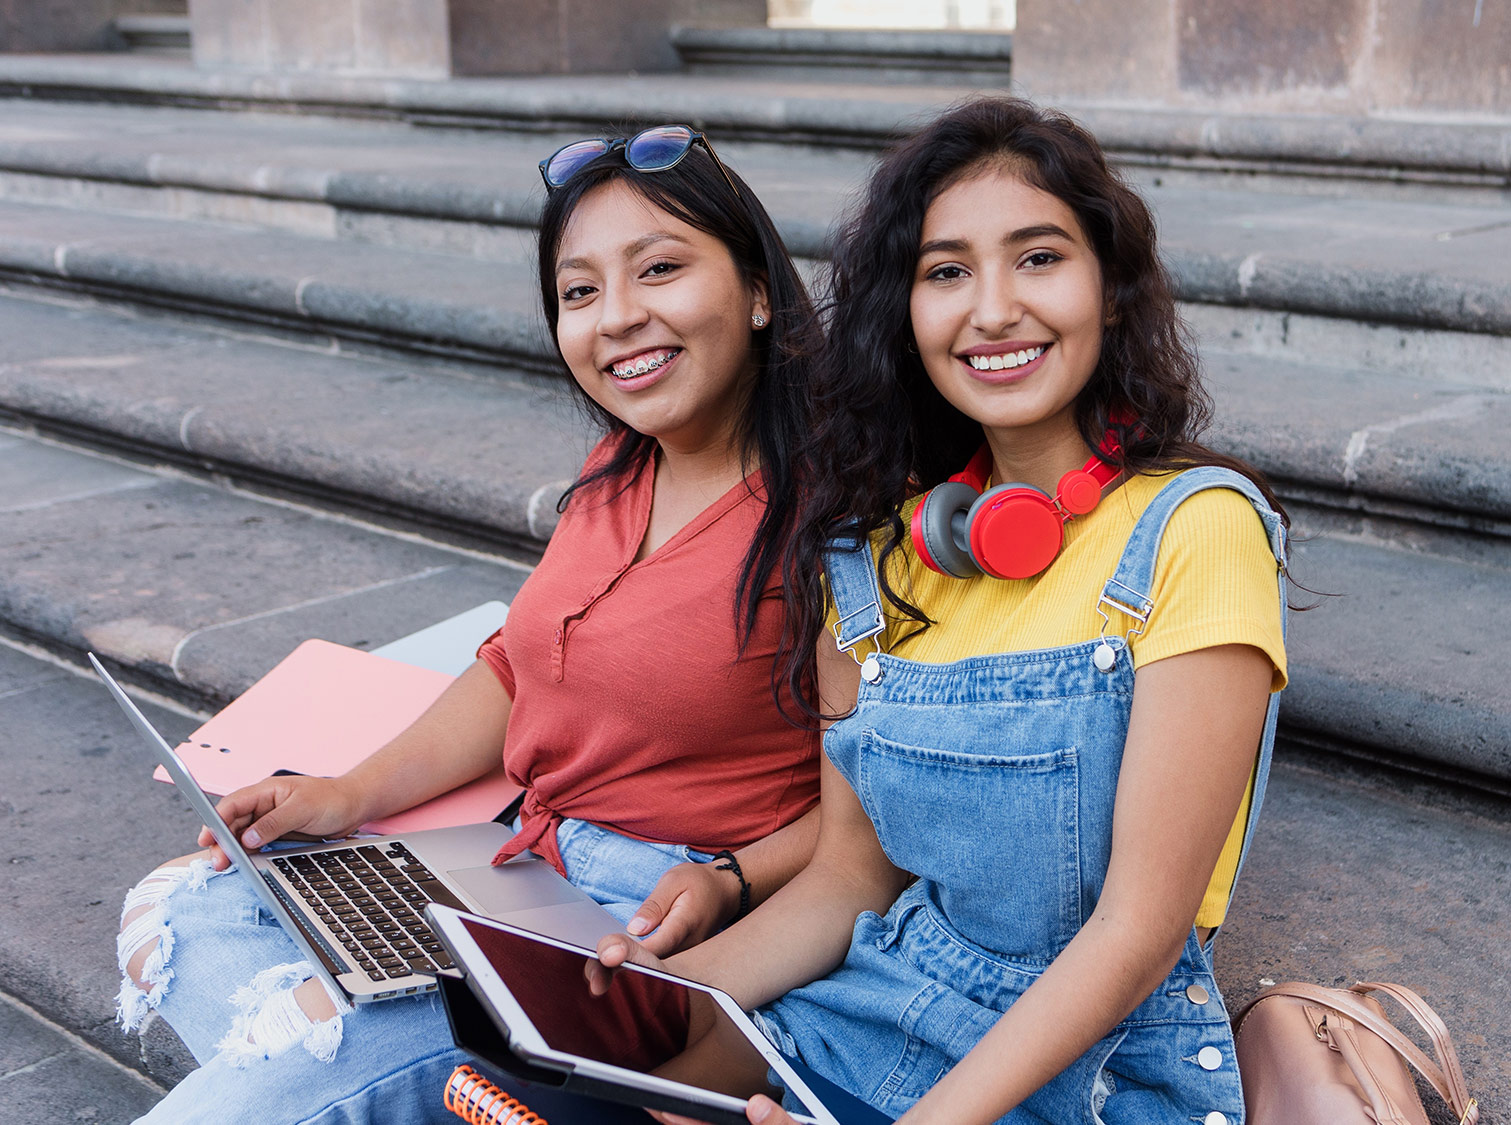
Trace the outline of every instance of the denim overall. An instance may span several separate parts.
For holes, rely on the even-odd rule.
[[[1159,608],[1149,601],[1159,543],[1175,507],[1197,491],[1218,487],[1239,490],[1258,510],[1276,558],[1285,560],[1284,527],[1253,484],[1232,471],[1204,466],[1173,475],[1136,524],[1114,574],[1098,595],[1104,636],[1060,648],[977,656],[939,665],[876,654],[865,659],[856,710],[826,733],[825,752],[856,791],[892,863],[919,876],[884,916],[860,915],[846,960],[831,976],[792,992],[758,1014],[777,1046],[893,1117],[901,1115],[967,1053],[1073,938],[1097,904],[1110,859],[1114,800],[1135,686],[1128,641]],[[1231,1030],[1205,948],[1192,929],[1179,961],[1164,982],[1108,1035],[1004,1118],[1002,1122],[1104,1125],[1168,1122],[1238,1125],[1245,1116]],[[839,647],[850,650],[882,629],[879,591],[869,546],[850,539],[830,542],[825,563],[839,615]],[[1247,854],[1265,790],[1275,728],[1277,696],[1270,697],[1242,854]],[[1283,566],[1278,593],[1284,608]]]

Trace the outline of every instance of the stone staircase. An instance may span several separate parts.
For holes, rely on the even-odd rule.
[[[766,202],[794,251],[818,271],[832,225],[885,141],[968,88],[883,83],[860,67],[808,81],[762,73],[761,45],[679,31],[689,73],[638,78],[420,81],[206,75],[172,59],[0,57],[0,500],[0,630],[14,642],[76,661],[86,646],[115,662],[136,685],[200,710],[227,701],[307,635],[371,646],[515,589],[553,526],[554,502],[591,438],[565,399],[533,293],[532,224],[541,199],[536,161],[563,141],[633,121],[685,120],[705,129]],[[1511,454],[1502,438],[1511,409],[1511,121],[1359,121],[1181,113],[1075,106],[1151,200],[1219,408],[1215,440],[1270,472],[1298,525],[1295,578],[1330,597],[1292,621],[1292,683],[1281,718],[1294,763],[1398,787],[1414,776],[1494,821],[1511,791],[1511,698],[1500,683],[1511,654]]]
[[[0,86],[21,87],[14,70],[28,70],[32,97],[10,101],[0,136],[0,268],[18,325],[0,379],[0,408],[38,429],[433,529],[467,540],[529,549],[544,526],[527,511],[539,488],[570,475],[583,434],[543,461],[535,415],[555,393],[552,350],[534,305],[531,222],[541,191],[533,164],[585,109],[553,80],[411,84],[497,114],[487,132],[328,117],[329,103],[288,100],[283,115],[77,101],[83,60],[60,63],[53,93],[37,86],[39,62],[5,59]],[[1295,619],[1295,685],[1286,709],[1286,731],[1299,739],[1504,791],[1511,778],[1511,714],[1494,670],[1505,635],[1505,539],[1511,514],[1511,466],[1496,440],[1511,385],[1510,219],[1482,185],[1436,185],[1436,202],[1424,202],[1416,180],[1391,199],[1380,194],[1387,154],[1376,152],[1355,194],[1340,194],[1349,162],[1338,158],[1321,173],[1287,170],[1288,191],[1265,191],[1230,168],[1168,181],[1148,164],[1130,165],[1160,215],[1164,244],[1220,398],[1220,442],[1271,472],[1314,541],[1301,544],[1295,576],[1314,590],[1345,595]],[[963,94],[963,89],[843,86],[848,104],[870,106],[871,147],[778,142],[772,118],[816,122],[835,93],[768,82],[763,104],[746,98],[718,144],[767,202],[797,254],[822,258],[829,226],[865,173],[873,147],[907,120]],[[639,118],[683,116],[700,94],[730,98],[724,78],[658,78],[653,103],[620,91]],[[144,357],[122,368],[30,354],[61,317],[105,354]],[[330,420],[351,408],[354,381],[381,388],[405,422],[389,428],[352,410],[345,426],[367,450],[356,459]],[[96,94],[153,73],[196,85],[200,107],[225,93],[225,81],[170,67],[95,67]],[[454,440],[478,414],[469,396],[500,396],[487,458],[461,457]],[[227,359],[186,380],[169,357],[213,348]],[[420,98],[371,82],[364,97],[418,113]],[[410,393],[440,430],[423,452]],[[524,88],[534,89],[533,118],[504,130]],[[287,381],[274,409],[249,409],[249,399]]]

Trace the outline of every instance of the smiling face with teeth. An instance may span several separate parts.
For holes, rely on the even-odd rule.
[[[759,282],[746,283],[724,242],[660,209],[622,181],[611,181],[585,194],[564,229],[555,276],[559,301],[556,339],[573,377],[594,401],[636,431],[654,438],[671,454],[714,454],[737,451],[736,431],[756,368],[752,345],[752,317],[771,318],[765,290]]]
[[[1057,197],[1030,185],[999,163],[968,173],[941,192],[926,211],[910,301],[911,323],[920,358],[933,384],[952,405],[982,424],[1002,470],[1015,447],[1075,468],[1089,455],[1075,425],[1074,403],[1097,367],[1107,313],[1099,262],[1072,210]]]

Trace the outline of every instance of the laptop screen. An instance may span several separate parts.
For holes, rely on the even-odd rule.
[[[308,939],[296,921],[258,873],[248,852],[219,814],[214,803],[197,783],[179,758],[93,654],[87,657],[111,694],[144,739],[153,749],[173,780],[177,790],[198,814],[241,874],[295,943],[304,947],[314,973],[325,981],[335,995],[345,994],[325,964],[320,952]]]

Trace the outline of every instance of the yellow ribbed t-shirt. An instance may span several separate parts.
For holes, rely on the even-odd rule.
[[[1026,580],[960,579],[943,576],[923,566],[907,542],[887,560],[891,586],[937,623],[918,634],[913,621],[888,613],[880,644],[885,651],[906,659],[939,664],[981,654],[1036,650],[1084,642],[1102,633],[1097,603],[1105,583],[1113,574],[1135,524],[1168,476],[1134,476],[1104,498],[1094,511],[1067,524],[1063,552],[1044,573]],[[1151,600],[1155,603],[1144,632],[1130,640],[1135,668],[1157,660],[1223,644],[1250,644],[1264,651],[1274,666],[1271,691],[1279,691],[1287,680],[1275,562],[1261,521],[1246,497],[1229,489],[1209,489],[1194,495],[1179,506],[1167,526],[1157,559]],[[1234,880],[1252,796],[1252,777],[1194,924],[1208,929],[1222,923]],[[1135,622],[1114,612],[1108,635],[1125,633]],[[905,525],[919,499],[907,502],[902,514]]]

